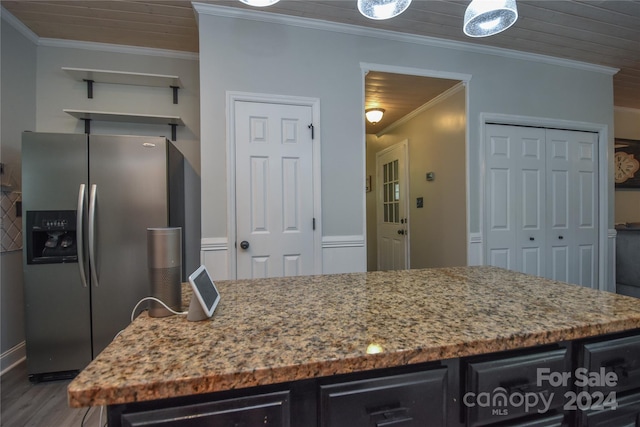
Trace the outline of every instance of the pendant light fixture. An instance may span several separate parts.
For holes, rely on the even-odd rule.
[[[361,14],[368,18],[376,20],[383,20],[392,18],[400,14],[407,9],[411,2],[411,0],[357,0],[357,7]]]
[[[381,120],[385,111],[384,109],[380,108],[373,108],[369,109],[365,109],[365,116],[366,118],[370,123],[375,125],[377,123]]]
[[[502,32],[514,24],[518,18],[518,14],[516,0],[472,0],[465,12],[463,30],[466,35],[472,37],[487,37]]]
[[[239,0],[243,3],[252,6],[258,7],[262,7],[271,6],[278,2],[280,0]]]

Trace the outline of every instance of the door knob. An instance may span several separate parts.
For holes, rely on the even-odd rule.
[[[536,239],[534,237],[530,237],[529,239],[530,241],[534,241]]]
[[[245,250],[249,248],[249,246],[250,246],[248,241],[242,241],[240,244],[241,249]]]
[[[399,235],[403,235],[405,234],[405,230],[401,229],[399,231],[398,229],[398,233]]]
[[[563,236],[559,236],[559,239],[562,240],[563,238]]]

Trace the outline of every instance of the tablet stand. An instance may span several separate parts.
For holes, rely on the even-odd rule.
[[[198,321],[205,320],[209,318],[203,309],[199,301],[196,296],[197,295],[192,295],[188,311],[187,318],[188,321]]]

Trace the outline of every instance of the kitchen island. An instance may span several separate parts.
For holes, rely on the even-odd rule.
[[[530,276],[493,267],[462,267],[450,268],[217,282],[222,298],[213,318],[200,322],[188,322],[185,315],[154,319],[142,314],[75,378],[68,387],[69,404],[73,407],[109,405],[109,425],[143,425],[143,419],[161,420],[174,406],[191,419],[213,402],[222,404],[210,411],[227,413],[246,408],[254,410],[246,419],[255,420],[256,408],[273,408],[265,396],[275,396],[276,417],[268,410],[261,425],[305,426],[310,425],[344,425],[334,420],[353,418],[340,409],[343,403],[350,407],[358,404],[341,398],[358,394],[354,390],[388,390],[391,395],[401,395],[405,389],[414,401],[416,392],[426,391],[440,412],[431,425],[486,425],[494,418],[499,421],[542,414],[499,413],[483,414],[478,405],[461,404],[463,394],[471,387],[483,387],[483,378],[507,378],[501,374],[481,374],[499,361],[496,366],[529,366],[534,372],[551,360],[551,371],[572,372],[576,365],[591,363],[583,349],[610,342],[622,345],[615,353],[631,352],[628,360],[607,367],[632,374],[622,393],[634,391],[640,362],[640,300]],[[420,419],[420,415],[395,402],[389,405],[363,403],[363,410],[376,426],[380,418],[403,421]],[[583,416],[569,413],[557,405],[543,413],[553,419],[578,425]],[[182,304],[187,306],[191,293],[184,287]],[[563,390],[573,390],[577,385],[568,383]],[[510,386],[506,379],[495,385]],[[252,396],[259,400],[241,401]]]

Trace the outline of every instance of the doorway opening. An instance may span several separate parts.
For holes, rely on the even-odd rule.
[[[467,236],[466,117],[466,86],[461,80],[379,71],[368,71],[365,76],[365,108],[383,108],[385,112],[381,120],[375,124],[366,122],[366,177],[367,271],[408,268],[447,267],[467,264]],[[393,146],[403,145],[407,148],[406,164],[387,157]],[[402,210],[406,205],[406,212],[396,215],[395,209]],[[406,176],[406,186],[398,180]]]

